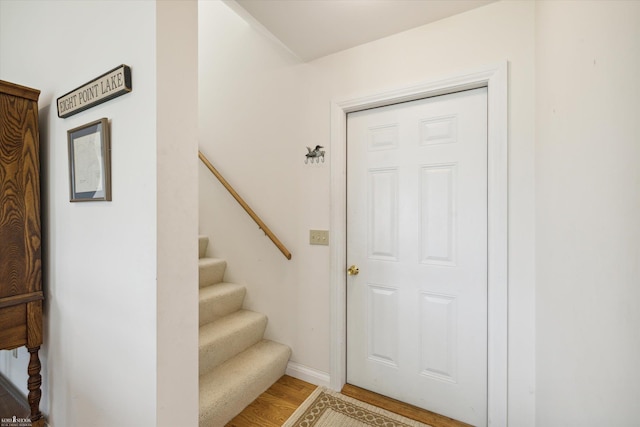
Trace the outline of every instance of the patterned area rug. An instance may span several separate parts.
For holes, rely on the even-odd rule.
[[[364,427],[368,426],[385,427],[431,427],[431,426],[412,420],[332,391],[322,387],[318,387],[282,426],[285,427]]]

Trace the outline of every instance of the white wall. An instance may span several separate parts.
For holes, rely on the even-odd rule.
[[[312,191],[313,197],[328,203],[328,187],[306,188],[300,179],[308,174],[328,175],[328,165],[313,168],[304,164],[305,147],[325,142],[324,138],[308,135],[307,107],[309,87],[308,68],[280,46],[267,39],[219,1],[200,1],[199,6],[200,50],[200,146],[203,152],[288,248],[292,254],[292,260],[288,261],[204,166],[200,165],[200,232],[211,238],[209,254],[228,259],[227,280],[248,285],[246,306],[269,315],[266,336],[293,346],[293,359],[328,372],[328,352],[316,350],[320,347],[327,349],[329,344],[328,325],[317,321],[327,317],[328,297],[328,247],[316,247],[317,263],[309,256],[307,229],[328,226],[321,216],[313,215],[313,207],[302,194]]]
[[[198,426],[199,407],[198,366],[198,255],[197,245],[198,225],[198,176],[197,172],[198,108],[198,5],[196,0],[156,1],[157,38],[156,67],[157,111],[157,331],[157,427]]]
[[[330,263],[328,247],[308,246],[309,228],[328,229],[330,220],[330,103],[437,79],[507,60],[510,66],[509,101],[509,224],[509,306],[509,414],[514,426],[534,426],[534,162],[534,2],[501,2],[330,56],[303,65],[218,4],[203,2],[211,11],[201,16],[200,109],[201,145],[227,177],[290,247],[294,258],[287,263],[207,173],[201,172],[201,231],[214,239],[213,253],[229,259],[230,278],[248,284],[248,305],[269,315],[268,335],[293,347],[293,361],[326,373],[330,370]],[[327,145],[327,162],[323,165],[304,165],[305,146]],[[202,18],[213,24],[208,32],[203,31]]]
[[[192,242],[191,251],[195,254],[196,229],[191,232],[169,213],[159,216],[156,210],[167,205],[167,199],[175,189],[157,188],[172,176],[176,185],[189,189],[180,200],[185,208],[196,212],[196,199],[190,188],[197,187],[194,175],[179,173],[185,162],[179,158],[179,166],[170,173],[165,158],[166,142],[158,142],[157,120],[168,113],[155,106],[165,101],[165,93],[156,93],[157,85],[171,82],[156,69],[164,58],[156,55],[156,2],[94,1],[4,1],[0,2],[0,78],[42,90],[39,104],[42,148],[43,179],[45,314],[45,342],[40,354],[43,360],[43,396],[41,404],[51,426],[160,426],[167,396],[157,389],[164,386],[168,371],[182,367],[179,360],[158,357],[157,347],[183,332],[158,326],[158,315],[166,322],[196,324],[197,312],[193,291],[187,290],[167,304],[165,278],[177,274],[158,268],[158,260],[168,258],[168,253],[159,254],[158,244],[168,239],[167,230],[173,227],[177,236],[175,251],[185,251],[187,237]],[[111,124],[113,202],[69,203],[66,134],[67,130],[101,117],[109,117]],[[55,98],[122,63],[132,66],[133,92],[66,119],[58,119]],[[26,385],[26,353],[16,360],[3,351],[0,370],[22,388]],[[184,372],[188,379],[176,383],[171,392],[175,396],[186,395],[183,399],[197,399],[197,374],[188,367]],[[186,362],[193,362],[197,341],[195,337],[184,350]],[[187,131],[183,145],[194,152],[193,132]],[[185,319],[182,312],[190,309],[194,314]],[[182,276],[196,278],[195,263],[191,274]],[[196,213],[185,216],[190,220],[197,218]],[[189,338],[182,337],[181,343],[189,344]],[[190,283],[178,283],[173,286],[186,286]],[[184,409],[191,411],[192,403]]]
[[[536,114],[536,241],[537,277],[536,296],[537,420],[539,426],[636,426],[640,417],[640,274],[640,84],[640,2],[569,2],[537,2],[536,15]]]
[[[314,70],[324,83],[314,85],[312,116],[319,118],[314,124],[319,132],[329,127],[329,118],[321,109],[332,99],[344,99],[406,86],[417,82],[433,80],[503,60],[509,60],[509,300],[509,420],[516,425],[533,425],[534,400],[532,390],[534,382],[533,301],[534,286],[533,269],[533,137],[534,63],[533,2],[500,2],[448,19],[313,62]]]
[[[534,4],[530,2],[500,2],[410,31],[318,60],[312,63],[321,83],[313,85],[312,100],[312,130],[323,134],[329,126],[329,117],[322,109],[332,100],[342,100],[410,85],[417,82],[433,80],[505,60],[509,61],[509,344],[509,418],[511,423],[520,426],[533,425],[534,343],[533,339],[534,313],[533,205],[534,97]],[[316,206],[328,215],[328,206],[318,201]]]

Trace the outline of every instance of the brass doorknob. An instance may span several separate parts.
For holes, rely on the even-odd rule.
[[[358,275],[359,273],[359,269],[357,266],[353,265],[351,265],[347,270],[348,275]]]

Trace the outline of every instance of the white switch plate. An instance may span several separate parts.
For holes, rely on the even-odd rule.
[[[329,245],[329,230],[310,230],[309,241],[310,245]]]

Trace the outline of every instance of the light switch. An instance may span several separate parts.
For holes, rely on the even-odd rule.
[[[309,244],[313,245],[329,245],[329,231],[327,230],[310,230]]]

